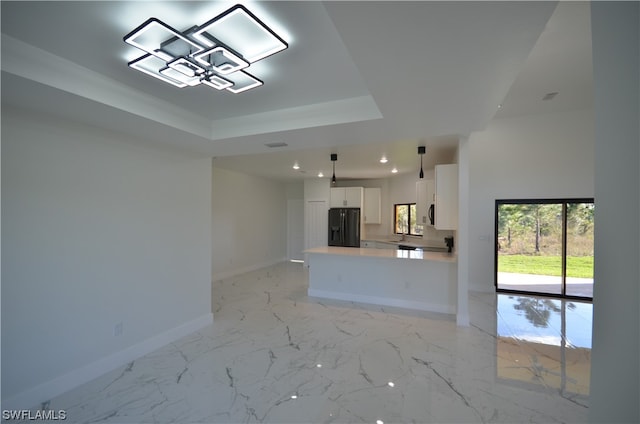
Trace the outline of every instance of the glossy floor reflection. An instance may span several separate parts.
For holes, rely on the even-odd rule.
[[[66,409],[68,422],[220,422],[229,423],[252,422],[297,423],[345,422],[392,423],[584,422],[587,418],[587,405],[591,314],[589,305],[509,295],[473,294],[470,299],[471,327],[458,328],[452,316],[327,300],[307,298],[307,274],[300,264],[285,263],[214,283],[214,324],[50,401],[50,409]]]
[[[581,302],[540,297],[513,295],[497,295],[498,332],[497,364],[497,375],[507,383],[519,383],[539,386],[554,391],[582,405],[586,405],[589,392],[590,367],[592,304]]]

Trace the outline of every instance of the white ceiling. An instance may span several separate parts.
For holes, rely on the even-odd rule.
[[[504,104],[497,117],[590,106],[591,67],[588,3],[561,3],[551,20],[556,4],[551,2],[324,2],[305,1],[244,3],[288,42],[290,48],[251,66],[250,71],[266,83],[261,87],[238,95],[202,87],[175,88],[129,68],[125,64],[139,54],[121,38],[151,15],[180,30],[202,23],[234,4],[227,2],[81,2],[2,2],[2,102],[23,108],[41,110],[97,126],[127,133],[139,141],[215,157],[216,165],[280,179],[299,179],[331,170],[330,152],[338,153],[337,174],[344,178],[376,178],[388,175],[394,165],[402,172],[414,172],[420,167],[416,147],[426,144],[425,167],[451,159],[459,136],[483,129],[496,113],[498,103]],[[539,101],[549,91],[561,92],[551,103]],[[285,148],[269,149],[264,143],[285,142]],[[383,166],[377,161],[385,153],[391,161]],[[291,170],[294,160],[301,164],[301,171]]]

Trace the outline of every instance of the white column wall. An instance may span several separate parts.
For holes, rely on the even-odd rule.
[[[469,247],[469,140],[465,137],[461,137],[459,141],[458,150],[458,198],[459,202],[458,207],[458,227],[455,233],[456,238],[454,241],[457,254],[457,311],[456,318],[458,326],[469,326],[469,256],[470,254]]]
[[[595,423],[610,422],[640,422],[640,281],[639,273],[640,243],[640,176],[639,172],[640,138],[640,4],[636,2],[592,2],[591,9],[594,73],[595,145],[595,238],[593,342],[591,365],[590,421]]]

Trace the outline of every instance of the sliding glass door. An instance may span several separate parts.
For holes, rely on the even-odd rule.
[[[592,299],[593,293],[594,236],[594,204],[592,200],[591,202],[577,202],[567,203],[566,224],[566,296],[588,297]]]
[[[533,293],[566,297],[592,298],[593,288],[593,199],[496,200],[495,216],[496,222],[495,283],[498,291]]]

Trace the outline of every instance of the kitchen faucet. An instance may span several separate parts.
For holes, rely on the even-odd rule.
[[[453,236],[449,236],[451,237],[445,237],[444,240],[446,245],[448,249],[448,253],[451,253],[454,246],[454,240]]]

